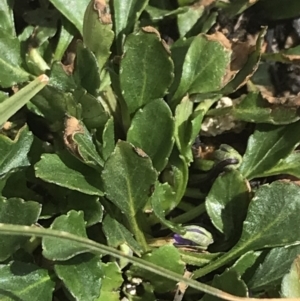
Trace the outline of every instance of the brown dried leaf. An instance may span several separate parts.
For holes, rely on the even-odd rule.
[[[223,45],[223,47],[231,51],[232,52],[230,65],[228,66],[226,74],[223,79],[223,86],[224,86],[235,77],[235,76],[243,67],[246,63],[250,54],[255,51],[255,41],[251,39],[245,42],[236,41],[232,41],[228,40],[226,36],[221,32],[218,31],[211,35],[207,35],[208,40],[217,41]]]
[[[209,6],[216,2],[216,0],[203,0],[198,3],[205,7]]]
[[[112,19],[111,17],[109,5],[107,4],[105,0],[94,0],[94,8],[98,13],[99,19],[101,23],[106,24],[112,24]]]
[[[261,93],[262,97],[267,100],[270,104],[279,105],[281,105],[285,107],[300,107],[300,93],[296,94],[298,95],[293,95],[288,92],[286,92],[284,96],[278,97],[274,96],[275,92],[273,87],[267,86],[260,86],[258,85],[256,86]]]
[[[70,152],[76,156],[77,156],[81,157],[78,150],[78,146],[77,143],[75,143],[73,138],[76,133],[84,133],[84,130],[79,120],[72,116],[67,116],[65,119],[64,127],[65,126],[63,137],[64,143],[66,147]]]
[[[145,26],[147,27],[142,27],[142,31],[146,32],[147,33],[153,33],[157,36],[168,53],[170,54],[171,52],[168,44],[162,39],[161,38],[160,34],[154,27],[150,26]]]
[[[299,64],[300,64],[300,55],[294,54],[290,54],[282,53],[282,56],[284,60],[284,62],[288,63]]]
[[[135,147],[134,146],[134,150],[140,157],[144,158],[148,158],[148,156],[141,148]]]

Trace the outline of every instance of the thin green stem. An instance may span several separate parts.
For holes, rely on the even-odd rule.
[[[6,224],[0,223],[0,231],[1,235],[27,236],[52,237],[72,241],[86,247],[87,251],[96,254],[108,254],[119,259],[125,259],[139,267],[150,272],[177,282],[182,282],[195,289],[226,300],[233,301],[282,301],[282,299],[263,299],[240,297],[232,295],[210,286],[182,276],[181,275],[151,263],[142,259],[125,254],[118,250],[96,242],[86,238],[77,236],[67,232],[50,229],[39,228],[35,227]],[[284,301],[299,301],[299,298],[285,298]]]
[[[177,206],[177,208],[182,210],[186,212],[194,209],[195,207],[194,205],[188,202],[186,202],[182,200]]]
[[[185,192],[184,196],[186,197],[203,200],[203,198],[204,200],[207,194],[200,192],[201,191],[197,188],[192,188],[188,187]]]
[[[232,261],[240,255],[241,248],[237,248],[225,254],[215,261],[214,261],[206,266],[195,271],[194,270],[193,277],[195,279],[200,278],[217,269]]]
[[[197,217],[204,213],[206,211],[205,204],[204,202],[202,203],[190,210],[172,219],[172,222],[182,224],[192,220]]]
[[[225,107],[214,109],[209,110],[206,115],[208,117],[216,117],[225,115],[231,112],[232,112],[233,108],[232,106],[228,107]]]
[[[141,229],[136,216],[133,215],[133,218],[128,219],[128,222],[132,232],[135,237],[136,241],[139,243],[142,248],[143,251],[146,252],[150,249],[147,243],[146,239],[142,230]]]

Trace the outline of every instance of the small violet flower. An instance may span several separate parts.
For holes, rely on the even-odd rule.
[[[185,226],[184,228],[186,229],[186,233],[182,235],[178,234],[174,234],[173,237],[175,241],[174,244],[176,246],[188,246],[195,247],[206,250],[208,246],[214,242],[211,233],[202,227],[194,225],[189,225],[191,226]]]

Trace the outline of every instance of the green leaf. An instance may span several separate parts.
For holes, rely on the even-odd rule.
[[[131,248],[137,255],[141,254],[142,250],[138,243],[137,243],[133,237],[132,233],[115,219],[114,219],[108,215],[107,214],[103,221],[103,231],[106,237],[108,245],[117,248],[121,246],[123,244],[127,244],[127,246]]]
[[[96,93],[100,86],[100,73],[98,64],[95,56],[90,49],[85,47],[81,41],[78,41],[76,51],[76,64],[75,66],[74,77],[85,90],[92,95],[96,96]]]
[[[188,164],[193,161],[192,146],[195,140],[201,129],[202,121],[205,114],[213,103],[217,100],[213,98],[204,100],[194,109],[194,102],[189,96],[185,96],[177,106],[175,110],[175,138],[176,144],[181,154],[186,160]]]
[[[256,261],[262,253],[262,251],[258,251],[254,252],[255,251],[249,251],[244,254],[234,263],[230,269],[235,271],[241,276],[249,269],[254,265]]]
[[[249,296],[248,295],[248,290],[246,285],[236,271],[227,269],[223,274],[215,276],[212,282],[212,286],[217,288],[221,290],[232,294],[236,296],[245,297]],[[206,294],[205,294],[201,301],[218,301],[223,299],[217,297]]]
[[[152,185],[154,185],[157,175],[156,171],[152,167],[151,161],[145,153],[140,153],[140,149],[136,149],[130,144],[124,141],[118,141],[114,151],[106,162],[102,175],[106,194],[109,200],[110,200],[130,219],[134,217],[138,211],[144,207],[150,195]]]
[[[243,225],[243,231],[239,242],[228,252],[210,265],[194,272],[194,278],[200,277],[220,267],[247,252],[253,250],[257,250],[279,246],[287,246],[293,244],[298,244],[300,241],[300,229],[297,225],[300,212],[300,186],[290,183],[277,181],[270,184],[261,186],[256,192],[248,208],[248,213]]]
[[[278,52],[271,53],[267,53],[263,54],[263,59],[265,60],[265,64],[270,67],[270,63],[268,62],[274,62],[290,63],[297,62],[295,61],[299,58],[300,52],[300,45],[297,45],[297,46],[285,49]]]
[[[18,39],[4,32],[0,32],[0,87],[7,88],[19,83],[28,81],[30,75],[24,70],[20,67],[22,62],[21,56],[20,43]]]
[[[162,184],[158,182],[156,182],[154,189],[154,191],[151,197],[151,203],[153,211],[156,216],[160,221],[161,223],[170,229],[174,232],[181,233],[186,231],[181,227],[182,226],[171,222],[171,221],[167,220],[165,216],[166,214],[164,207],[171,208],[175,206],[172,204],[163,205],[166,203],[166,196],[172,196],[172,190],[170,186],[166,183]],[[168,198],[169,201],[173,200],[171,198],[171,200]]]
[[[260,249],[268,247],[272,247],[293,244],[300,241],[300,230],[296,225],[300,211],[300,187],[292,183],[276,182],[271,183],[273,184],[261,186],[257,191],[254,197],[250,203],[247,216],[244,222],[242,237],[234,249],[239,250],[243,249],[243,254],[247,249],[247,251]],[[291,231],[291,226],[295,230]]]
[[[188,34],[189,32],[193,27],[199,20],[203,14],[205,8],[203,5],[195,6],[189,6],[186,12],[177,15],[177,24],[179,33],[181,38]]]
[[[38,266],[30,263],[26,263],[14,261],[6,265],[0,265],[0,276],[1,282],[0,299],[9,301],[10,300],[35,301],[49,301],[53,300],[52,294],[54,290],[55,286],[55,282],[51,278],[47,270],[39,268]]]
[[[48,82],[49,78],[45,75],[41,75],[33,81],[20,90],[12,96],[6,99],[0,103],[0,126],[4,123],[14,114],[20,109],[35,95],[42,89],[43,89]],[[2,82],[1,77],[1,73],[0,76],[0,82]],[[1,61],[0,64],[1,66]]]
[[[42,197],[36,192],[28,187],[28,180],[24,171],[24,170],[20,169],[22,170],[9,174],[8,178],[4,177],[2,179],[4,185],[2,189],[0,189],[0,194],[4,197],[9,198],[14,197],[21,198],[25,200],[30,200],[40,202],[42,201]]]
[[[248,8],[256,3],[259,0],[235,0],[229,3],[225,3],[228,5],[223,8],[223,9],[226,14],[230,17],[240,14]]]
[[[106,161],[109,157],[113,151],[115,147],[115,142],[114,125],[114,121],[113,117],[110,117],[105,125],[104,130],[103,128],[102,138],[101,153],[104,160]]]
[[[246,216],[248,206],[250,199],[247,182],[237,170],[231,170],[220,175],[214,182],[205,202],[207,212],[213,224],[220,232],[224,234],[226,239],[237,237],[240,235],[243,222]]]
[[[55,238],[46,237],[42,239],[43,256],[51,260],[67,260],[79,254],[87,252],[87,248],[86,248],[79,244],[71,244],[63,239],[59,239]],[[56,218],[53,222],[50,227],[51,229],[63,231],[75,234],[81,237],[87,237],[86,233],[85,224],[82,211],[76,212],[78,211],[71,210],[66,215],[62,215]]]
[[[264,37],[266,33],[266,27],[264,27],[261,31],[257,39],[256,43],[256,47],[254,51],[250,54],[248,56],[248,60],[240,70],[230,82],[222,89],[222,93],[224,94],[228,94],[232,93],[245,84],[250,77],[254,74],[258,67],[261,56],[262,48],[264,44]],[[239,55],[237,52],[237,56]]]
[[[172,96],[172,102],[177,102],[188,93],[190,94],[199,93],[207,93],[220,90],[223,86],[223,80],[230,62],[231,50],[227,49],[220,41],[204,34],[200,34],[192,39],[192,40],[190,45],[186,52],[186,46],[188,45],[183,44],[183,48],[180,56],[172,57],[177,60],[184,62],[182,63],[174,61],[177,66],[183,65],[179,73],[175,73],[176,77],[171,88],[170,88]]]
[[[179,274],[183,274],[184,270],[184,265],[180,258],[180,255],[178,249],[172,245],[166,245],[154,250],[151,254],[147,254],[142,257],[143,259],[159,266],[164,267],[171,271],[175,272]],[[168,280],[160,276],[155,275],[139,268],[134,266],[130,271],[130,274],[135,277],[141,277],[146,280],[150,282],[153,286],[155,291],[159,293],[164,293],[174,289],[177,284],[173,281]]]
[[[129,35],[125,42],[123,59],[122,59],[120,67],[120,83],[123,96],[130,114],[134,113],[135,111],[153,100],[162,98],[166,93],[167,90],[173,79],[173,64],[168,50],[161,39],[158,32],[153,27],[144,27],[139,32]]]
[[[103,214],[103,210],[101,204],[99,200],[99,197],[95,196],[92,196],[77,192],[78,191],[72,191],[67,197],[67,203],[65,208],[64,209],[65,212],[67,212],[73,209],[73,210],[80,211],[80,210],[84,212],[84,219],[86,223],[87,228],[88,227],[102,221]]]
[[[86,128],[79,120],[74,117],[69,116],[65,118],[65,122],[64,141],[67,148],[73,155],[84,163],[93,168],[99,172],[101,172],[104,164],[103,160],[98,153],[94,144],[93,139],[90,133]]]
[[[280,160],[275,166],[270,169],[265,171],[265,176],[270,176],[284,174],[288,174],[296,177],[300,177],[300,152],[296,151],[291,154],[285,158]]]
[[[45,154],[41,156],[41,160],[35,165],[35,172],[37,177],[47,182],[56,184],[56,185],[81,192],[90,195],[96,195],[101,196],[103,195],[102,188],[102,182],[99,173],[95,170],[84,164],[67,153],[61,153],[60,155],[54,154]]]
[[[300,296],[300,256],[298,256],[294,261],[288,274],[286,274],[283,278],[281,286],[281,291],[282,297],[287,298],[299,298]]]
[[[175,208],[181,200],[185,193],[188,181],[188,166],[186,161],[183,156],[179,155],[177,148],[174,148],[169,160],[169,166],[163,171],[162,178],[164,182],[168,182],[172,188],[175,193],[173,201],[168,210],[169,211]]]
[[[241,102],[234,106],[232,112],[233,115],[236,119],[248,122],[262,123],[281,124],[289,124],[296,121],[300,118],[298,115],[296,107],[293,107],[278,105],[271,104],[261,96],[261,94],[257,92],[250,92],[243,98]]]
[[[82,34],[83,30],[82,29],[83,25],[84,13],[90,1],[91,0],[83,0],[79,2],[75,0],[71,0],[67,2],[63,0],[50,0],[51,3],[56,7],[58,11],[64,15],[70,22],[74,24],[81,34]]]
[[[66,261],[57,263],[54,265],[54,269],[57,275],[62,281],[64,285],[75,299],[79,301],[93,301],[99,297],[101,285],[103,274],[101,267],[101,262],[100,257],[95,255],[89,254],[80,254]]]
[[[53,87],[47,86],[41,91],[33,97],[27,107],[36,114],[45,118],[51,125],[54,131],[61,131],[63,128],[63,122],[66,115],[74,116],[79,118],[80,108],[76,101],[71,93],[66,93],[57,89]]]
[[[94,54],[98,63],[99,70],[103,69],[103,68],[111,53],[110,48],[114,39],[114,33],[112,30],[112,25],[111,16],[109,12],[109,6],[105,2],[107,1],[95,1],[91,0],[86,10],[84,15],[83,28],[83,39],[84,43]]]
[[[0,25],[0,29],[4,31],[9,35],[14,36],[16,36],[13,13],[14,0],[5,0],[0,2],[0,18],[1,22]]]
[[[174,143],[173,135],[174,129],[174,122],[170,108],[168,106],[163,99],[157,99],[146,105],[136,112],[132,120],[131,125],[127,133],[127,141],[140,148],[151,158],[153,166],[158,172],[164,169],[166,165]]]
[[[103,263],[102,266],[103,275],[105,275],[102,280],[102,284],[100,297],[96,300],[99,301],[119,301],[120,299],[119,289],[123,282],[122,274],[119,267],[118,266],[115,262],[110,262],[106,264]]]
[[[119,54],[122,54],[122,49],[124,37],[131,33],[137,20],[138,20],[142,12],[150,0],[122,0],[124,1],[113,0],[114,14],[115,33],[116,35],[117,45]]]
[[[249,180],[258,177],[264,177],[264,172],[272,168],[283,158],[287,157],[295,147],[299,141],[299,137],[294,134],[300,130],[300,121],[294,123],[284,126],[277,126],[265,124],[257,125],[256,129],[253,135],[249,138],[247,147],[240,169],[241,173]]]
[[[30,201],[25,202],[21,199],[15,198],[6,199],[1,197],[0,200],[0,222],[2,223],[24,225],[32,225],[37,221],[40,214],[41,210],[39,203]],[[10,257],[16,250],[28,240],[28,238],[20,236],[10,236],[0,235],[0,246],[1,244],[0,253],[0,261],[3,261]]]
[[[63,16],[61,16],[61,21],[62,25],[59,33],[58,42],[54,52],[53,61],[61,61],[65,52],[70,44],[74,36],[76,35],[77,31],[74,25],[67,19]]]
[[[51,67],[50,74],[49,86],[53,87],[63,92],[69,92],[73,91],[76,87],[76,83],[75,83],[73,75],[68,75],[64,69],[63,63],[57,61],[53,63]]]
[[[5,174],[23,167],[30,166],[30,163],[28,158],[28,154],[33,141],[33,137],[32,133],[28,130],[27,126],[23,126],[18,133],[18,134],[14,140],[9,139],[8,137],[0,134],[0,151],[1,155],[0,162],[0,176],[6,175]]]
[[[196,24],[193,29],[194,31],[194,28],[198,30],[199,32],[204,33],[208,33],[212,26],[217,23],[217,19],[219,15],[220,14],[216,11],[214,11],[210,10],[209,14],[206,10],[206,14],[201,18],[199,23],[196,23]]]
[[[171,10],[155,7],[156,6],[147,5],[145,9],[145,10],[149,15],[151,19],[151,20],[155,21],[164,19],[166,17],[180,16],[180,15],[185,13],[190,9],[187,7],[178,7],[177,9]]]
[[[279,284],[284,275],[287,274],[294,260],[300,253],[300,245],[296,245],[294,246],[273,248],[268,254],[255,272],[253,276],[247,284],[250,289],[254,291],[260,291],[264,289],[272,288]]]
[[[182,156],[183,156],[190,162],[192,159],[191,147],[189,147],[190,139],[191,126],[190,117],[193,111],[193,103],[189,97],[185,96],[177,106],[175,112],[175,138],[176,144]]]
[[[171,47],[171,57],[173,61],[174,65],[174,79],[171,86],[170,87],[169,91],[168,100],[169,103],[173,101],[174,105],[172,106],[175,108],[182,98],[180,98],[176,101],[172,100],[173,95],[178,87],[180,83],[182,77],[183,67],[185,60],[185,58],[192,43],[194,39],[194,37],[192,38],[184,39],[179,39],[176,41],[174,43]]]
[[[108,114],[99,100],[95,97],[87,93],[83,90],[78,90],[74,92],[74,97],[81,106],[82,110],[81,115],[81,117],[85,125],[88,129],[101,128],[104,126],[107,121],[109,116]]]
[[[48,40],[54,36],[58,30],[57,23],[59,19],[59,15],[58,11],[54,9],[50,9],[44,6],[45,7],[39,7],[32,10],[27,11],[27,12],[23,17],[25,21],[29,24],[35,25],[37,26],[34,31],[34,43],[30,42],[34,45],[32,48],[36,48],[33,52],[34,54],[37,49],[41,57],[45,57],[46,47],[44,47],[48,44]],[[30,56],[31,51],[30,47],[27,53]]]

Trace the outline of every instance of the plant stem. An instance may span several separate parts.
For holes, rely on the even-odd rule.
[[[186,212],[194,209],[196,207],[190,203],[183,201],[181,201],[177,206],[177,208],[182,210]]]
[[[172,219],[172,222],[179,223],[185,223],[192,220],[197,217],[204,213],[206,211],[205,207],[205,203],[204,202],[202,203],[190,210]]]
[[[143,232],[140,228],[137,218],[137,216],[131,215],[135,217],[128,219],[129,224],[132,232],[135,237],[136,240],[142,248],[143,252],[146,252],[150,250]]]
[[[197,188],[190,188],[188,187],[185,192],[184,196],[186,197],[198,199],[205,199],[205,198],[207,194],[200,192],[201,191]]]
[[[50,229],[39,228],[30,226],[25,226],[6,224],[0,223],[0,231],[1,235],[5,234],[9,235],[26,236],[50,237],[52,238],[68,240],[83,246],[86,250],[95,254],[108,254],[119,259],[126,259],[137,266],[150,272],[174,281],[177,282],[182,282],[195,289],[222,299],[233,301],[280,301],[283,299],[275,298],[260,298],[262,299],[254,298],[240,297],[232,295],[203,283],[198,282],[192,279],[186,278],[174,272],[139,258],[128,255],[118,250],[96,242],[89,239],[72,234],[67,232]],[[299,298],[284,298],[285,301],[299,301]]]
[[[236,249],[232,249],[230,252],[226,253],[218,259],[210,264],[209,264],[206,266],[195,271],[194,270],[193,277],[195,279],[200,278],[217,269],[232,261],[240,255],[241,248],[234,248]]]

